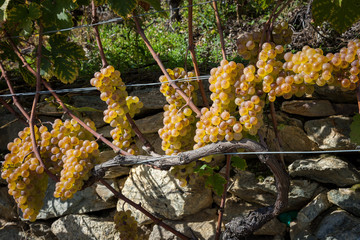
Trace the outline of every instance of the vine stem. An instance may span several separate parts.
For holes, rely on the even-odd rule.
[[[124,155],[130,155],[129,153],[123,150],[116,146],[100,134],[95,131],[88,126],[79,118],[72,113],[65,105],[60,98],[47,82],[43,79],[41,77],[41,81],[44,86],[48,89],[57,101],[62,107],[65,113],[67,114],[75,120],[83,127],[97,138],[99,139],[114,150],[115,152],[120,153]],[[34,69],[30,66],[22,55],[19,50],[10,37],[8,37],[8,40],[13,49],[16,54],[20,59],[29,72],[36,76],[36,73]],[[7,36],[9,35],[5,32]]]
[[[171,78],[169,74],[166,70],[158,55],[154,50],[151,45],[146,36],[143,29],[141,27],[137,16],[134,15],[134,22],[135,22],[138,34],[139,34],[148,48],[154,59],[155,60],[170,84],[182,97],[186,102],[191,109],[197,114],[197,118],[201,116],[201,112],[200,111],[192,101],[176,84]]]
[[[141,142],[142,142],[146,149],[145,149],[147,153],[155,152],[154,151],[154,149],[150,142],[147,139],[140,130],[137,126],[135,122],[131,117],[129,113],[127,113],[126,116],[127,119],[135,133],[138,137]]]
[[[281,148],[280,139],[278,130],[277,123],[276,115],[275,106],[273,102],[270,102],[270,112],[275,135],[275,144],[278,151],[282,151]],[[284,169],[286,169],[286,167],[283,154],[279,154],[280,159],[283,165]]]
[[[146,138],[141,131],[140,131],[135,122],[130,115],[127,112],[126,117],[127,119],[135,133],[146,148],[146,152],[153,152],[154,150],[153,146],[151,144]],[[95,36],[100,54],[102,63],[102,68],[104,68],[109,65],[108,64],[103,48],[101,38],[99,33],[98,26],[94,25],[96,26],[93,26],[95,32]],[[95,1],[93,0],[92,3],[92,24],[94,24],[97,22],[97,18]]]
[[[223,32],[220,18],[218,10],[217,3],[218,2],[214,1],[212,3],[213,8],[215,13],[216,21],[217,26],[220,38],[221,47],[222,55],[223,59],[226,60],[225,42],[224,41]]]
[[[39,22],[39,36],[37,49],[36,58],[36,91],[33,102],[29,121],[30,133],[31,140],[33,149],[32,149],[36,157],[39,161],[41,166],[43,167],[46,174],[56,182],[60,181],[59,180],[55,175],[48,170],[43,161],[40,154],[37,144],[35,135],[34,124],[36,113],[36,108],[39,98],[39,93],[41,86],[41,80],[40,71],[41,65],[42,43],[43,39],[42,36],[43,27]]]
[[[130,205],[140,211],[152,220],[156,224],[171,232],[178,237],[185,240],[190,240],[190,238],[179,232],[173,228],[162,221],[161,219],[157,218],[141,206],[141,204],[138,204],[134,202],[126,197],[120,192],[116,191],[112,186],[103,179],[98,180],[105,186],[118,198],[122,200]]]
[[[11,94],[13,94],[12,97],[13,101],[15,105],[26,119],[28,121],[30,120],[30,116],[29,115],[25,110],[19,101],[15,94],[15,93],[14,89],[12,85],[5,69],[1,61],[0,62],[0,70],[2,71],[2,75],[4,78],[7,84]]]
[[[192,3],[193,5],[193,0],[189,0],[188,16],[188,33],[189,49],[194,67],[195,73],[199,87],[204,106],[208,108],[209,108],[209,103],[205,93],[203,82],[200,80],[199,79],[200,74],[198,64],[196,58],[195,48],[193,40],[193,10]]]
[[[226,183],[224,184],[224,188],[222,196],[219,210],[219,214],[218,218],[217,227],[216,231],[215,240],[219,240],[221,232],[221,226],[223,215],[224,213],[226,200],[227,190],[229,180],[231,164],[231,157],[230,155],[226,155]]]
[[[102,68],[104,68],[108,66],[108,64],[104,53],[102,44],[99,32],[98,27],[99,26],[95,25],[93,27],[95,34],[96,39],[100,54],[102,63]],[[94,24],[97,22],[97,18],[96,9],[95,1],[94,0],[91,2],[92,6],[92,24]]]
[[[264,31],[259,47],[260,45],[259,52],[260,50],[264,40],[265,36],[267,41],[271,41],[272,39],[272,28],[274,23],[279,15],[292,0],[289,0],[285,2],[281,0],[279,0],[277,3],[268,20],[264,25]],[[278,151],[282,151],[280,141],[279,134],[277,126],[277,122],[276,115],[275,106],[273,102],[270,102],[270,113],[271,115],[273,128],[275,136],[275,144],[276,148]],[[282,163],[284,169],[286,169],[286,167],[283,154],[279,154],[279,157]],[[281,5],[282,3],[285,3],[282,6]]]
[[[360,114],[360,84],[359,84],[356,90],[357,95],[357,99],[359,112]]]

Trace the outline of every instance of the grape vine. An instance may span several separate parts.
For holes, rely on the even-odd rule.
[[[191,78],[199,76],[192,35],[192,6],[189,12],[189,49],[192,55],[195,72],[186,72],[182,67],[167,70],[147,39],[141,24],[141,18],[135,14],[142,9],[148,10],[150,6],[161,11],[160,0],[146,0],[139,2],[132,0],[108,0],[103,1],[92,1],[92,24],[96,23],[96,6],[106,3],[115,12],[126,19],[131,13],[138,32],[164,74],[158,79],[161,83],[160,91],[166,98],[168,104],[164,106],[163,127],[157,132],[162,140],[161,146],[168,157],[149,165],[168,169],[179,181],[181,187],[197,182],[198,174],[207,175],[208,163],[212,161],[212,154],[243,148],[266,151],[261,145],[247,139],[251,135],[256,135],[263,124],[263,112],[267,103],[274,103],[279,96],[288,99],[312,94],[315,86],[329,85],[339,87],[345,91],[358,89],[360,68],[360,39],[350,41],[337,52],[324,54],[323,50],[305,46],[298,52],[287,51],[286,44],[291,42],[292,31],[286,22],[274,22],[288,1],[278,1],[274,11],[262,30],[242,34],[237,40],[238,54],[249,63],[245,65],[227,60],[220,19],[216,2],[212,2],[219,32],[223,59],[218,67],[211,69],[209,79],[212,104],[208,105],[201,81],[174,82],[180,78]],[[148,159],[144,156],[129,156],[141,153],[135,144],[136,136],[142,138],[132,118],[144,106],[138,97],[128,95],[120,72],[106,62],[98,29],[94,27],[103,66],[89,82],[100,91],[100,99],[107,104],[103,120],[113,128],[111,132],[112,143],[96,132],[95,124],[89,119],[81,120],[70,111],[45,80],[55,78],[64,83],[71,83],[79,76],[80,60],[85,58],[84,50],[74,42],[69,42],[65,33],[52,34],[51,31],[74,26],[69,12],[79,7],[80,2],[89,5],[89,1],[61,1],[45,0],[38,3],[26,1],[22,4],[6,0],[0,9],[0,33],[3,38],[0,43],[0,56],[11,61],[21,61],[24,67],[19,70],[27,83],[36,83],[36,91],[30,116],[14,95],[13,100],[28,124],[7,147],[10,153],[6,155],[1,168],[1,177],[7,181],[9,194],[13,196],[25,219],[35,221],[42,206],[49,176],[56,180],[55,197],[65,201],[82,189],[99,168],[99,140],[126,156],[119,162],[127,164],[132,160],[134,164]],[[49,128],[42,124],[36,125],[36,107],[41,86],[45,86],[71,118],[66,120],[56,119]],[[313,14],[317,25],[327,19],[319,7],[324,5],[334,19],[330,21],[336,30],[342,31],[360,17],[352,10],[351,16],[344,21],[336,21],[341,13],[349,8],[349,2],[340,4],[338,10],[330,0],[315,0]],[[275,160],[268,156],[260,156],[261,160],[272,170],[277,180],[279,196],[274,208],[263,214],[272,217],[279,213],[286,203],[289,184],[288,177]],[[116,213],[114,219],[116,227],[123,239],[137,239],[137,224],[130,211]],[[190,239],[164,223],[111,187],[102,178],[103,174],[97,179],[110,189],[115,195],[143,212],[155,222],[183,239]],[[39,42],[33,57],[26,57],[18,47],[22,44],[17,39],[29,39],[34,33]],[[226,182],[218,173],[216,183],[212,184],[218,194],[223,192],[221,208],[225,208]],[[11,93],[15,92],[1,59],[0,69]],[[205,107],[198,109],[196,92],[200,88]],[[229,176],[231,159],[227,157],[226,180]],[[216,239],[219,239],[222,213],[220,212]],[[34,65],[30,59],[37,58]],[[225,185],[224,191],[218,190]],[[152,157],[159,157],[155,152]],[[210,174],[215,175],[212,168]]]

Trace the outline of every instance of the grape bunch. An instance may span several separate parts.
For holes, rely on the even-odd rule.
[[[104,112],[104,122],[108,123],[114,128],[110,133],[113,139],[113,144],[131,154],[138,154],[140,150],[136,147],[134,138],[135,134],[127,120],[127,115],[133,118],[135,114],[140,112],[140,110],[143,106],[143,104],[138,97],[132,96],[128,96],[125,85],[122,80],[120,72],[112,66],[108,66],[105,68],[101,69],[101,72],[96,72],[90,81],[91,85],[97,88],[101,92],[100,96],[101,100],[105,101],[108,107]]]
[[[246,60],[256,61],[259,53],[259,46],[262,40],[267,39],[267,33],[264,33],[263,30],[256,30],[251,33],[245,33],[239,36],[237,40],[237,49],[240,56]],[[271,34],[273,39],[274,43],[278,45],[283,45],[291,43],[291,38],[293,33],[288,24],[284,21],[280,22],[274,24]]]
[[[50,160],[61,160],[62,169],[60,173],[60,181],[56,183],[56,189],[55,187],[54,197],[64,200],[71,198],[76,192],[80,190],[83,185],[83,182],[89,178],[89,172],[93,167],[99,154],[98,145],[94,140],[93,136],[88,132],[73,119],[62,121],[58,118],[54,123],[51,133],[56,143],[57,141],[57,146],[51,149],[51,153],[54,157]],[[84,121],[88,126],[94,130],[96,130],[94,122],[89,119],[85,119]]]
[[[42,206],[48,181],[48,176],[44,172],[44,167],[35,156],[30,136],[30,128],[27,127],[18,133],[19,138],[15,138],[14,141],[9,143],[7,147],[10,152],[5,157],[2,167],[2,172],[1,177],[7,181],[8,185],[8,193],[12,195],[19,208],[22,210],[24,219],[28,219],[34,222]],[[44,162],[47,158],[47,155],[54,145],[51,141],[51,135],[45,126],[38,127],[34,125],[35,138],[39,147],[41,156]],[[61,170],[61,165],[56,162],[50,162],[48,163],[46,167],[50,167],[54,175]]]
[[[241,133],[242,129],[240,124],[232,114],[236,111],[235,96],[235,83],[242,73],[243,68],[243,64],[237,64],[233,61],[229,62],[226,60],[222,60],[220,65],[218,68],[214,68],[210,71],[211,75],[209,79],[210,84],[209,88],[212,93],[210,97],[213,102],[211,108],[202,108],[200,120],[196,124],[196,134],[194,138],[196,143],[193,148],[196,149],[205,146],[206,144],[213,143],[224,140],[230,141],[233,140],[239,140],[243,137]],[[211,160],[211,156],[208,156],[199,160],[209,161]]]
[[[166,155],[174,155],[183,151],[190,150],[193,144],[192,141],[195,131],[195,113],[190,108],[186,106],[186,102],[170,84],[165,76],[161,76],[159,79],[162,84],[161,85],[160,90],[166,98],[166,99],[169,104],[164,106],[164,116],[163,121],[164,127],[157,132],[162,140],[162,148],[165,152]],[[197,97],[195,92],[198,88],[198,83],[195,81],[188,82],[178,81],[174,83],[191,99],[196,102]],[[187,79],[195,76],[193,72],[186,73],[183,68],[176,68],[172,70],[170,69],[167,70],[172,80],[183,79]]]
[[[195,134],[195,113],[187,106],[185,101],[171,85],[165,76],[160,76],[159,81],[161,82],[160,91],[166,98],[168,104],[164,106],[164,115],[163,122],[164,126],[157,132],[162,140],[162,148],[165,152],[166,155],[175,155],[181,152],[192,149],[193,145],[193,138]],[[180,186],[185,186],[189,183],[193,183],[195,180],[193,170],[195,166],[195,162],[189,164],[172,167],[171,174],[180,181]],[[198,89],[198,83],[195,81],[176,81],[175,84],[179,88],[190,98],[195,102],[197,101],[197,96],[195,91]],[[172,80],[186,79],[194,78],[195,74],[192,72],[187,72],[182,68],[176,68],[172,70],[167,68],[167,70]]]
[[[116,212],[114,216],[115,228],[119,233],[120,231],[120,238],[122,239],[131,240],[135,240],[139,239],[137,222],[133,216],[131,216],[131,212],[132,211],[129,210],[125,211]]]
[[[92,135],[89,133],[74,120],[61,121],[60,119],[56,119],[51,127],[53,128],[50,132],[46,126],[34,127],[35,136],[43,165],[33,152],[33,148],[30,136],[30,129],[28,126],[18,133],[19,138],[15,138],[14,141],[9,143],[7,147],[10,153],[5,156],[5,160],[2,166],[2,172],[1,177],[8,182],[9,194],[13,196],[18,206],[23,211],[23,217],[34,222],[42,206],[45,193],[48,181],[48,177],[44,171],[46,167],[53,175],[62,178],[67,174],[63,171],[68,167],[64,162],[66,159],[66,151],[73,149],[80,149],[84,151],[90,151],[94,158],[98,155],[97,144],[92,142],[91,148],[81,149],[80,142],[90,142],[86,139],[93,139]],[[85,119],[86,124],[95,130],[95,125],[91,120]],[[77,181],[83,179],[79,174]],[[85,168],[90,169],[93,167],[88,165]],[[84,160],[87,156],[82,155]]]

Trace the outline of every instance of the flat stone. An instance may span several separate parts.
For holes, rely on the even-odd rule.
[[[278,132],[281,146],[284,151],[302,151],[319,150],[318,145],[308,137],[302,128],[296,126],[284,125],[278,125]],[[268,128],[264,127],[260,128],[260,133],[264,138],[269,149],[273,150],[277,150],[276,145],[274,140],[275,138],[275,134],[272,127]]]
[[[287,227],[286,228],[286,224],[280,222],[277,218],[274,218],[268,222],[261,227],[260,229],[255,231],[254,234],[255,235],[269,235],[273,236],[280,235],[284,235]]]
[[[47,221],[41,221],[37,220],[36,222],[30,223],[29,224],[29,231],[27,231],[28,235],[27,235],[26,239],[43,240],[52,239],[56,239],[56,236],[52,233],[51,228],[51,224]]]
[[[360,232],[360,219],[355,217],[343,210],[335,210],[323,218],[314,232],[314,235],[319,239],[329,240],[338,239],[355,240],[359,240]]]
[[[330,202],[336,205],[354,215],[358,217],[360,217],[360,192],[352,190],[352,189],[345,188],[341,188],[339,189],[334,189],[328,192],[327,196]]]
[[[115,204],[117,199],[113,193],[104,185],[101,183],[99,181],[96,185],[95,190],[98,196],[105,202],[111,202]],[[111,180],[109,181],[108,179],[108,182],[112,182],[110,184],[115,190],[119,191],[117,184],[117,182]]]
[[[186,217],[184,220],[178,221],[171,221],[167,220],[164,222],[173,227],[178,231],[188,236],[192,236],[190,229],[194,232],[195,236],[199,239],[214,239],[216,231],[216,225],[217,221],[216,210],[214,209],[207,209],[197,214]],[[149,237],[149,240],[179,240],[182,239],[175,236],[175,235],[161,227],[157,225],[154,225],[153,229]]]
[[[320,193],[320,194],[316,196],[313,200],[300,210],[297,216],[297,221],[302,223],[309,224],[317,217],[323,212],[331,207],[333,205],[328,200],[326,193]]]
[[[224,212],[223,217],[223,223],[225,224],[230,222],[233,218],[238,217],[246,217],[252,211],[254,211],[264,206],[262,206],[262,205],[250,203],[243,200],[235,196],[232,196],[226,199],[226,200]]]
[[[310,228],[307,224],[305,228],[301,223],[296,222],[298,221],[294,221],[290,223],[290,239],[293,240],[319,240],[318,238],[314,236],[310,229]]]
[[[98,90],[97,93],[92,95],[75,95],[71,96],[69,104],[75,106],[73,107],[82,108],[92,108],[84,112],[88,118],[89,118],[93,121],[94,121],[96,128],[100,128],[106,125],[107,125],[103,120],[104,114],[103,116],[103,111],[107,109],[107,106],[105,102],[100,99],[100,93]]]
[[[333,86],[329,86],[327,85],[319,87],[315,85],[315,91],[314,96],[320,99],[325,99],[330,101],[333,103],[355,103],[357,102],[356,91],[345,91],[341,90],[341,88]]]
[[[8,153],[7,144],[12,141],[16,138],[18,137],[18,132],[24,129],[26,126],[22,121],[15,119],[17,118],[13,115],[8,113],[3,113],[5,114],[0,114],[0,127],[6,125],[6,127],[0,128],[0,137],[1,135],[0,142],[0,151],[4,151]]]
[[[336,115],[352,116],[356,113],[358,113],[358,105],[356,104],[333,104]]]
[[[18,216],[17,211],[17,207],[13,197],[8,194],[8,188],[6,187],[0,187],[0,218],[8,220],[14,220],[19,217]]]
[[[306,177],[319,182],[326,183],[330,183],[335,184],[339,186],[346,186],[355,184],[360,181],[360,173],[350,164],[335,156],[329,155],[322,155],[318,158],[314,159],[308,159],[298,160],[289,165],[289,172],[292,177],[296,177],[298,176],[302,177]]]
[[[63,114],[63,110],[56,107],[56,106],[45,101],[43,101],[38,103],[37,108],[38,114],[44,115],[61,116]]]
[[[20,240],[24,239],[25,236],[23,232],[23,229],[19,226],[11,224],[11,225],[2,226],[0,229],[0,239],[16,240]]]
[[[286,101],[282,103],[281,110],[288,113],[293,114],[310,117],[316,117],[331,116],[335,114],[335,111],[332,106],[329,100],[294,100],[292,101]]]
[[[259,182],[253,173],[246,171],[242,171],[241,173],[234,176],[233,181],[234,183],[229,191],[238,197],[242,199],[251,203],[259,204],[263,206],[267,206],[275,203],[277,192],[275,184],[275,181],[273,177],[266,177],[263,181]],[[290,185],[289,198],[288,205],[284,211],[298,209],[308,202],[313,196],[319,184],[304,180],[291,180]]]
[[[143,207],[157,216],[163,218],[173,220],[178,220],[198,212],[212,204],[212,197],[211,190],[204,187],[204,182],[200,182],[192,186],[180,187],[178,181],[171,175],[169,171],[164,171],[155,169],[145,166],[137,166],[131,170],[131,174],[127,179],[121,193],[128,198],[137,203],[141,203]],[[135,219],[141,224],[149,223],[149,219],[139,211],[120,200],[119,199],[117,207],[118,210],[131,210],[134,214]]]
[[[135,122],[139,129],[143,134],[146,134],[157,133],[159,129],[163,127],[163,112],[160,112],[160,113],[136,120]]]
[[[98,90],[96,94],[95,93],[91,95],[74,95],[70,97],[70,104],[78,108],[87,107],[89,107],[95,109],[102,111],[101,112],[108,108],[106,102],[102,101],[100,98],[100,93]]]
[[[306,122],[304,128],[306,132],[310,139],[317,143],[320,149],[328,150],[335,149],[355,149],[356,144],[351,143],[350,138],[350,125],[352,121],[352,118],[339,115],[335,116],[332,116],[328,118],[323,119],[311,120]]]
[[[64,202],[57,198],[53,198],[53,193],[55,189],[55,184],[50,180],[49,186],[46,193],[43,206],[37,218],[38,219],[46,219],[63,216],[63,215],[85,213],[92,212],[116,207],[116,202],[106,202],[101,199],[97,194],[94,186],[89,187],[85,189],[74,194],[73,198],[70,199]]]
[[[276,120],[279,126],[280,125],[286,125],[295,126],[301,128],[303,128],[303,124],[301,120],[294,118],[290,117],[285,113],[281,111],[277,111],[275,117],[276,115]],[[272,124],[272,118],[271,114],[268,114],[269,122],[271,126]]]
[[[162,110],[165,104],[168,104],[165,97],[159,91],[159,87],[155,87],[153,88],[149,87],[145,89],[136,89],[129,91],[129,95],[134,96],[138,96],[141,102],[143,102],[144,107],[140,110],[144,113],[149,113],[154,111],[155,110]]]
[[[112,218],[108,218],[92,217],[85,215],[68,215],[57,220],[50,226],[52,231],[58,239],[67,240],[71,240],[75,239],[80,240],[95,239],[93,240],[103,239],[105,240],[120,239],[119,233],[115,229],[115,224]]]

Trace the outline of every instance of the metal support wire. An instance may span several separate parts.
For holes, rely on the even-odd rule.
[[[95,87],[88,87],[84,88],[78,88],[64,89],[49,91],[39,91],[38,93],[41,94],[50,94],[51,92],[60,93],[81,92],[83,92],[94,91],[98,89]],[[136,87],[149,86],[153,86],[160,85],[164,83],[166,83],[169,81],[165,81],[163,82],[150,83],[138,84],[128,84],[124,86],[127,87]],[[27,92],[25,93],[6,94],[0,95],[0,97],[25,96],[32,96],[36,94],[37,92]],[[180,78],[172,81],[177,82],[184,82],[197,81],[197,77],[188,77],[184,78]],[[208,80],[210,76],[211,75],[204,75],[199,77],[199,80]]]

